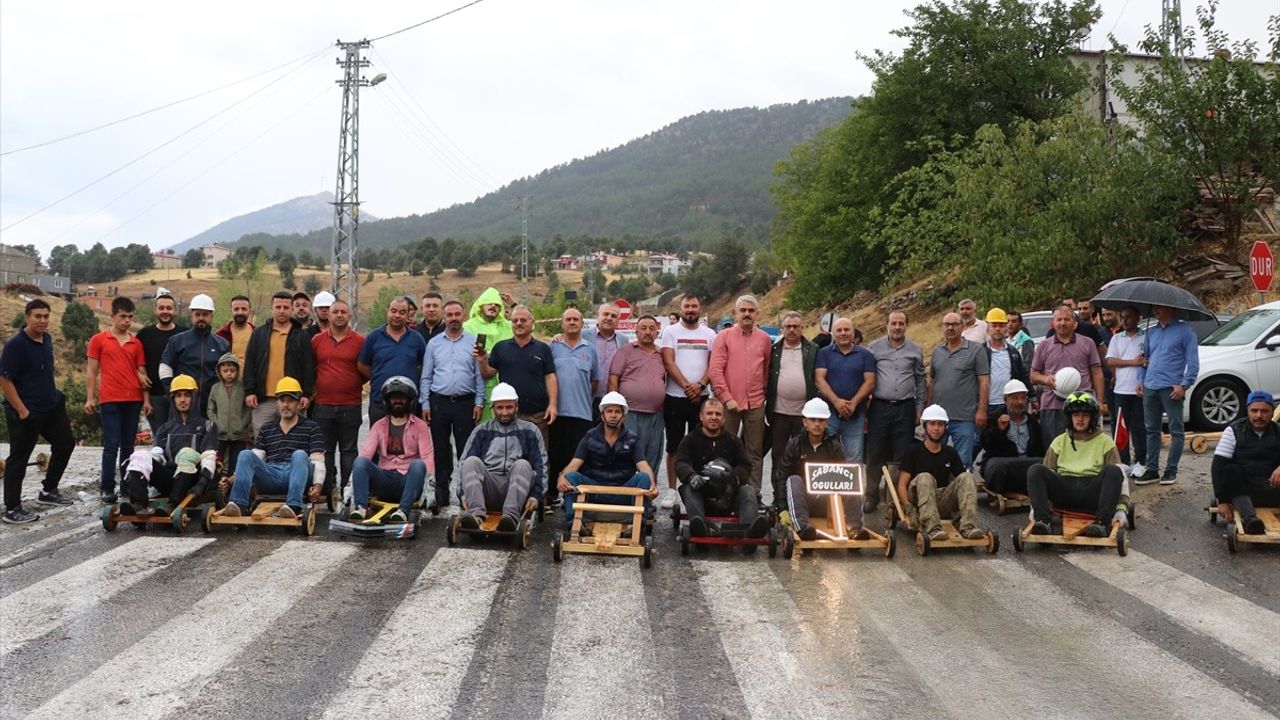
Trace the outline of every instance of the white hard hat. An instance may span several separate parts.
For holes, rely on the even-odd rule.
[[[1054,374],[1055,382],[1054,393],[1059,397],[1064,399],[1071,394],[1075,392],[1080,388],[1082,379],[1079,371],[1073,367],[1068,366],[1060,369]]]
[[[518,401],[518,393],[512,385],[505,383],[499,383],[494,387],[489,400],[494,403],[501,401]]]
[[[829,419],[831,415],[830,407],[825,401],[820,398],[814,398],[807,401],[802,409],[802,417],[809,419]]]
[[[628,402],[620,392],[612,391],[605,394],[601,399],[599,406],[601,410],[610,405],[620,406],[625,412],[629,410]]]
[[[213,300],[209,295],[201,293],[194,296],[188,306],[188,310],[204,310],[212,312],[215,310]]]
[[[944,408],[937,404],[933,404],[924,409],[921,416],[921,422],[939,421],[945,423],[949,422],[949,417]]]
[[[1004,386],[1002,395],[1008,395],[1018,393],[1028,393],[1028,389],[1024,383],[1017,379],[1010,379]]]
[[[327,291],[322,291],[317,293],[312,302],[313,307],[330,307],[334,303],[336,299],[334,295]]]

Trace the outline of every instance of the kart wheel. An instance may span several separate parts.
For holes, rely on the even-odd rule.
[[[1136,529],[1136,502],[1130,502],[1126,510],[1128,526],[1129,531]]]
[[[892,559],[896,552],[896,534],[890,531],[887,535],[887,544],[885,550],[885,555],[886,559]]]
[[[768,542],[768,557],[772,559],[776,558],[778,550],[778,532],[776,527],[771,527],[769,531]]]
[[[647,569],[652,566],[653,552],[653,538],[651,536],[645,538],[644,543],[644,552],[640,559],[642,569]]]
[[[1118,528],[1116,535],[1116,547],[1118,554],[1122,557],[1127,556],[1127,549],[1126,544],[1127,536],[1127,532],[1125,528]]]
[[[791,532],[788,531],[782,538],[782,555],[785,560],[791,560],[795,549],[794,538]]]
[[[314,536],[316,525],[316,510],[314,504],[304,509],[301,519],[301,524],[305,535],[309,537]]]
[[[112,505],[108,505],[103,508],[100,514],[101,521],[105,531],[112,532],[116,529],[118,522],[116,518],[116,507]]]
[[[997,513],[1003,515],[1006,510],[1006,501],[1004,497],[1000,495],[996,495]]]
[[[922,557],[928,555],[931,547],[931,542],[928,536],[925,532],[921,531],[916,534],[915,546],[918,553]]]
[[[678,524],[677,527],[677,534],[680,545],[680,552],[681,556],[688,556],[690,548],[689,529],[688,525]]]
[[[186,512],[181,508],[177,508],[171,513],[170,517],[173,528],[178,534],[182,534],[188,523],[188,518]]]
[[[1226,540],[1228,549],[1231,554],[1235,554],[1238,550],[1237,531],[1234,522],[1229,522],[1227,525]]]
[[[677,540],[680,538],[681,519],[682,509],[681,505],[677,502],[672,506],[670,513],[671,521],[672,519],[673,532]]]
[[[988,531],[988,553],[994,555],[999,551],[1000,543],[998,534],[994,531]]]
[[[214,497],[214,505],[216,509],[222,509],[226,503],[226,498],[220,484],[215,484]]]
[[[526,549],[528,544],[529,530],[528,521],[522,517],[518,523],[516,531],[515,542],[518,549],[522,550]]]
[[[562,543],[563,545],[563,531],[557,530],[553,538],[552,547],[552,557],[554,562],[558,563],[562,562],[563,558]]]
[[[1013,547],[1016,552],[1020,553],[1024,551],[1024,546],[1021,531],[1015,530],[1012,534],[1011,538]]]
[[[212,521],[214,508],[206,507],[201,510],[201,527],[205,533],[211,533],[213,530],[213,525]]]
[[[891,531],[895,529],[898,523],[898,518],[896,510],[892,503],[886,504],[886,527]]]
[[[446,540],[448,545],[452,546],[457,543],[458,531],[460,524],[460,518],[455,515],[453,519],[446,523]]]
[[[332,515],[341,504],[340,492],[336,483],[330,490],[325,499],[326,503],[326,510]]]

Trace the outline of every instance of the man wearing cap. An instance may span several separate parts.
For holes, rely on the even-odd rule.
[[[1028,384],[1030,379],[1019,352],[1007,340],[1008,317],[1003,309],[996,307],[990,309],[986,316],[987,337],[982,341],[989,367],[988,419],[998,416],[1004,412],[1004,395],[1003,390],[1010,380],[1019,380],[1024,386]]]
[[[211,330],[214,307],[213,299],[206,294],[198,294],[192,298],[189,308],[192,322],[192,328],[173,335],[169,340],[161,357],[158,374],[167,394],[169,383],[175,375],[185,374],[193,377],[198,385],[198,415],[205,416],[210,388],[218,382],[217,365],[222,355],[230,350],[229,343]]]
[[[1134,484],[1148,484],[1159,479],[1161,486],[1175,483],[1185,439],[1183,420],[1183,409],[1187,391],[1195,382],[1199,372],[1198,339],[1193,328],[1175,317],[1175,308],[1157,305],[1151,308],[1158,322],[1147,329],[1145,335],[1145,365],[1138,392],[1143,398],[1144,414],[1147,419],[1145,473]],[[1161,448],[1161,414],[1168,418],[1171,441],[1163,475],[1158,474],[1159,457]]]
[[[865,512],[872,512],[878,507],[880,482],[885,464],[900,462],[908,446],[914,439],[914,432],[926,400],[927,384],[923,352],[919,345],[907,339],[908,317],[903,311],[892,311],[887,316],[886,336],[870,344],[868,349],[876,360],[876,382],[870,407],[867,414],[868,426],[866,455],[868,476],[865,501]]]
[[[317,293],[312,302],[315,314],[316,321],[314,327],[316,331],[311,334],[313,336],[330,328],[330,310],[333,304],[336,299],[334,295],[328,291],[322,291]],[[348,304],[348,312],[350,312],[350,308]]]
[[[987,339],[987,323],[977,318],[977,307],[974,300],[965,298],[957,304],[957,312],[960,316],[962,324],[961,331],[962,337],[976,344],[983,344]]]
[[[1211,468],[1211,476],[1219,513],[1225,521],[1232,522],[1235,513],[1239,513],[1246,534],[1257,535],[1266,532],[1266,526],[1256,513],[1256,506],[1280,508],[1280,422],[1271,420],[1277,404],[1274,397],[1266,390],[1255,390],[1246,397],[1246,417],[1236,421],[1225,429],[1216,447]]]
[[[294,301],[289,292],[281,289],[272,296],[272,321],[254,329],[247,348],[244,370],[245,405],[253,410],[252,421],[255,434],[277,417],[276,403],[271,393],[283,377],[291,377],[300,384],[302,391],[300,410],[306,410],[314,393],[315,361],[310,338],[300,322],[293,314]]]
[[[307,502],[315,502],[319,499],[325,478],[323,433],[317,423],[301,414],[301,405],[304,395],[302,386],[295,378],[285,376],[276,384],[275,391],[276,419],[268,421],[258,430],[253,449],[245,449],[239,456],[228,502],[220,512],[224,516],[235,517],[250,508],[250,489],[255,486],[262,494],[286,494],[286,501],[272,515],[279,518],[295,518],[301,513],[305,493]]]
[[[918,531],[926,533],[932,541],[946,540],[948,536],[941,523],[943,517],[958,517],[957,527],[960,534],[967,539],[977,539],[985,536],[985,531],[977,526],[977,486],[972,474],[968,472],[955,448],[943,444],[949,420],[946,410],[937,405],[929,405],[922,414],[924,441],[910,447],[902,460],[897,489],[905,511]]]
[[[490,399],[495,418],[477,425],[463,448],[457,472],[458,494],[465,508],[459,520],[463,527],[476,530],[489,510],[502,512],[497,529],[507,532],[516,531],[521,515],[535,507],[543,494],[546,481],[547,456],[541,433],[533,423],[519,418],[519,397],[515,388],[503,381],[495,386]]]
[[[362,412],[364,377],[358,368],[358,359],[365,337],[350,327],[351,313],[349,304],[344,300],[333,300],[325,307],[327,328],[313,337],[310,342],[316,365],[315,395],[310,417],[320,424],[325,440],[326,478],[344,488],[350,476],[357,453],[360,427],[363,421]],[[335,464],[335,456],[340,452],[340,464]],[[319,293],[316,301],[328,300]]]
[[[625,428],[624,419],[627,412],[627,401],[619,392],[608,392],[600,401],[601,423],[591,428],[579,442],[573,458],[559,476],[557,486],[563,497],[564,515],[567,527],[571,526],[577,486],[585,484],[640,488],[646,489],[645,500],[645,517],[652,515],[652,500],[658,495],[652,469],[642,455],[635,435]],[[592,502],[619,504],[632,503],[630,496],[592,496]]]
[[[817,530],[810,521],[812,516],[825,514],[825,503],[821,497],[808,494],[805,479],[805,464],[820,462],[840,463],[847,461],[840,434],[830,430],[828,424],[832,414],[829,405],[819,397],[807,401],[802,410],[803,429],[787,442],[780,461],[773,469],[774,498],[785,497],[792,525],[803,541],[818,539]],[[846,526],[843,530],[851,539],[864,540],[871,537],[863,526],[863,506],[857,497],[846,495],[841,498]],[[775,498],[775,507],[780,507],[782,503]],[[835,334],[835,340],[839,343],[840,334]]]
[[[408,302],[402,297],[396,297],[389,303],[386,312],[386,323],[367,334],[358,359],[359,367],[363,376],[370,381],[368,415],[370,426],[387,414],[381,395],[381,387],[390,378],[398,375],[414,378],[420,377],[423,356],[426,350],[426,340],[410,327],[411,318]]]
[[[1015,493],[1026,494],[1026,474],[1032,465],[1042,462],[1045,448],[1037,419],[1027,413],[1029,392],[1025,382],[1012,378],[1004,385],[1000,412],[993,415],[982,435],[981,447],[984,452],[981,470],[987,488],[999,494]]]
[[[306,292],[298,291],[293,294],[292,299],[293,317],[297,320],[304,331],[306,332],[308,341],[318,332],[318,328],[314,321],[310,296]]]
[[[153,432],[168,420],[169,404],[164,385],[159,377],[159,368],[162,356],[170,339],[176,334],[187,329],[186,327],[175,323],[176,305],[174,298],[161,287],[154,304],[155,323],[138,330],[137,337],[142,346],[145,359],[151,412],[147,416],[149,425]]]
[[[738,320],[737,324],[719,333],[713,345],[710,360],[709,374],[714,392],[726,405],[726,432],[741,437],[752,460],[751,483],[760,494],[761,486],[765,425],[765,405],[772,350],[772,339],[757,326],[758,302],[753,295],[742,295],[735,304]]]
[[[1056,307],[1053,314],[1053,335],[1037,346],[1031,369],[1031,381],[1043,387],[1040,402],[1040,421],[1043,441],[1046,447],[1067,429],[1068,422],[1063,410],[1064,396],[1057,392],[1056,373],[1063,368],[1070,367],[1078,371],[1081,379],[1079,390],[1096,394],[1104,387],[1097,342],[1076,332],[1077,320],[1073,311],[1068,305],[1063,304]]]
[[[236,355],[243,367],[247,351],[248,342],[252,333],[256,326],[251,319],[252,315],[250,299],[244,295],[236,295],[230,300],[231,319],[217,330],[217,334],[229,343],[231,353]]]
[[[464,306],[454,299],[444,305],[446,331],[432,339],[427,345],[422,362],[419,400],[424,418],[430,425],[435,453],[435,467],[437,472],[436,497],[431,508],[434,515],[450,506],[449,486],[454,473],[454,458],[459,456],[482,414],[485,404],[485,383],[476,354],[476,337],[463,329]]]
[[[407,522],[413,504],[423,497],[428,477],[434,475],[434,452],[430,429],[425,421],[414,414],[412,408],[417,395],[417,384],[412,378],[397,375],[386,381],[381,389],[389,413],[372,425],[352,469],[352,486],[353,508],[347,520],[359,522],[367,518],[370,495],[389,502],[398,500],[398,508],[387,515],[388,522]]]
[[[989,365],[981,344],[969,341],[961,333],[963,322],[960,315],[948,312],[941,321],[944,338],[932,351],[929,371],[931,382],[927,395],[927,403],[939,405],[950,418],[945,433],[966,468],[972,467],[978,435],[986,427],[989,392]]]

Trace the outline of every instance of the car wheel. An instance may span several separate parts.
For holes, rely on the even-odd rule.
[[[1234,380],[1227,378],[1213,378],[1200,384],[1193,393],[1191,409],[1191,420],[1196,427],[1210,431],[1220,431],[1243,415],[1244,395],[1240,387]]]

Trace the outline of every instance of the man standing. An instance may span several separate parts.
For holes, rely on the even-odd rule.
[[[1128,431],[1129,442],[1120,451],[1121,462],[1129,476],[1141,479],[1146,473],[1146,428],[1143,399],[1137,392],[1142,383],[1145,358],[1144,335],[1139,327],[1140,313],[1134,306],[1126,306],[1119,314],[1122,330],[1109,341],[1106,362],[1112,369],[1114,376],[1114,403],[1111,408],[1113,441],[1119,426],[1117,418],[1121,416]],[[1131,457],[1130,445],[1134,449]]]
[[[558,395],[557,418],[551,429],[551,446],[549,450],[549,476],[559,477],[571,460],[580,440],[593,425],[593,397],[600,380],[598,363],[594,348],[582,336],[583,319],[580,311],[571,307],[562,312],[560,334],[550,345],[554,361]],[[555,489],[548,487],[547,506],[552,507],[556,501]]]
[[[1055,308],[1053,318],[1054,335],[1043,342],[1037,347],[1031,370],[1031,380],[1044,388],[1041,396],[1040,421],[1044,444],[1047,448],[1056,437],[1066,431],[1068,422],[1063,410],[1064,397],[1056,392],[1055,374],[1063,368],[1072,367],[1079,372],[1081,379],[1079,390],[1093,394],[1095,398],[1103,386],[1103,380],[1097,343],[1076,333],[1077,321],[1074,312],[1065,304]]]
[[[362,423],[362,387],[365,381],[358,367],[358,358],[365,337],[350,327],[350,305],[344,300],[333,300],[326,309],[328,327],[311,339],[311,347],[315,360],[315,385],[314,404],[309,416],[319,424],[324,437],[326,477],[344,488],[350,477],[358,446],[360,427]],[[341,452],[340,466],[335,466],[335,452]],[[340,474],[335,471],[335,467],[340,467]]]
[[[58,486],[75,444],[65,406],[65,396],[56,388],[53,339],[49,333],[50,305],[39,298],[28,301],[24,309],[25,326],[6,342],[0,357],[0,388],[4,396],[4,412],[10,441],[4,474],[4,522],[15,524],[29,523],[38,519],[38,515],[22,507],[21,490],[31,453],[41,436],[51,445],[51,457],[37,502],[50,505],[69,505],[73,502],[59,493]]]
[[[504,313],[513,304],[509,296],[491,287],[486,289],[472,305],[469,317],[461,327],[474,338],[484,335],[486,348],[491,348],[499,342],[513,337],[513,329],[510,321]],[[498,381],[494,379],[485,385],[485,400]],[[493,418],[491,410],[485,405],[482,409],[482,418],[486,420]]]
[[[422,359],[426,349],[426,343],[421,334],[409,329],[410,314],[408,301],[401,297],[390,301],[386,313],[386,324],[373,330],[367,334],[358,357],[358,365],[363,376],[370,381],[370,390],[368,415],[370,426],[386,415],[386,407],[381,396],[382,385],[391,377],[400,376],[420,379]]]
[[[213,385],[218,382],[217,365],[222,355],[229,351],[229,343],[213,332],[211,324],[214,311],[213,298],[203,293],[193,297],[189,306],[192,322],[192,327],[171,337],[162,354],[158,374],[167,393],[169,383],[174,376],[182,374],[189,375],[195,379],[199,388],[198,405],[198,415],[202,417],[206,414],[209,392]]]
[[[674,490],[677,476],[675,465],[675,452],[684,436],[694,430],[699,422],[700,405],[709,394],[710,382],[708,373],[711,349],[716,337],[715,331],[700,323],[701,307],[699,297],[686,294],[682,299],[679,322],[664,329],[660,343],[667,378],[663,408],[663,413],[666,436],[666,468],[669,488]],[[670,509],[675,503],[675,493],[670,491],[662,501],[663,509]]]
[[[961,318],[962,324],[961,333],[964,338],[975,344],[979,345],[985,342],[987,337],[987,327],[985,322],[977,319],[976,315],[977,311],[976,304],[972,299],[963,299],[958,303],[957,310]]]
[[[100,411],[103,443],[100,483],[100,496],[104,503],[113,504],[117,501],[116,486],[121,467],[133,452],[136,438],[140,410],[149,410],[145,386],[146,380],[145,361],[141,344],[129,331],[135,308],[134,304],[128,297],[116,297],[111,304],[111,327],[91,337],[87,350],[85,414],[91,416]]]
[[[244,371],[245,405],[253,410],[252,423],[255,434],[277,417],[277,407],[270,391],[285,377],[292,377],[302,385],[302,396],[299,401],[301,411],[308,409],[314,390],[315,361],[309,336],[296,316],[290,316],[295,304],[288,291],[275,292],[272,299],[272,322],[253,330],[247,349]]]
[[[599,376],[601,381],[595,392],[593,406],[595,406],[595,418],[599,419],[598,401],[608,391],[607,382],[614,356],[625,344],[625,339],[615,331],[620,312],[617,306],[609,301],[600,305],[597,311],[597,322],[594,327],[583,329],[582,338],[594,347],[597,359]]]
[[[446,330],[427,344],[422,363],[419,398],[423,417],[430,425],[437,477],[435,503],[432,507],[432,515],[438,515],[450,502],[449,486],[453,475],[455,455],[459,455],[480,418],[485,404],[485,384],[476,356],[476,337],[463,329],[464,309],[462,303],[452,299],[444,307]]]
[[[141,329],[137,334],[137,339],[141,343],[146,363],[150,411],[147,415],[148,423],[153,433],[168,420],[170,404],[159,374],[161,358],[170,339],[177,333],[187,329],[174,323],[176,304],[172,296],[160,293],[155,300],[155,323]]]
[[[1026,331],[1022,314],[1017,311],[1011,311],[1006,314],[1008,323],[1006,333],[1009,338],[1009,342],[1017,349],[1022,359],[1025,368],[1030,368],[1034,358],[1035,344],[1034,340]]]
[[[949,439],[965,468],[972,469],[978,434],[986,426],[989,391],[989,364],[981,346],[961,336],[962,319],[957,313],[947,313],[942,320],[944,339],[932,350],[930,366],[930,383],[926,404],[941,406],[948,418],[943,440]]]
[[[1137,393],[1143,396],[1143,408],[1146,421],[1146,471],[1135,484],[1149,484],[1159,478],[1160,485],[1170,485],[1176,482],[1178,466],[1185,439],[1183,423],[1183,408],[1186,390],[1194,384],[1199,373],[1198,339],[1191,326],[1174,318],[1175,311],[1172,307],[1156,305],[1151,309],[1157,320],[1157,324],[1147,328],[1145,340],[1145,368]],[[1162,413],[1168,418],[1171,442],[1163,477],[1158,475]]]
[[[244,295],[236,295],[230,300],[231,319],[217,330],[217,335],[227,341],[230,347],[230,352],[236,355],[243,367],[245,361],[249,339],[255,327],[251,319],[251,306],[249,298]]]
[[[1015,379],[1026,385],[1030,380],[1022,361],[1021,355],[1006,340],[1008,318],[1001,308],[993,308],[988,311],[986,319],[988,336],[984,341],[984,349],[988,360],[990,372],[989,379],[988,418],[997,417],[1004,412],[1004,394],[1003,390],[1008,382]]]
[[[334,295],[327,291],[322,291],[316,294],[312,304],[315,313],[316,321],[314,326],[315,330],[312,336],[329,329],[331,322],[330,314],[332,306],[336,299]],[[348,316],[350,316],[350,308],[348,305]]]
[[[636,326],[636,341],[620,349],[615,355],[611,364],[608,384],[611,391],[618,391],[627,399],[629,410],[625,417],[625,426],[636,435],[640,453],[654,470],[660,466],[663,453],[663,419],[662,412],[666,375],[660,351],[656,344],[658,333],[658,320],[650,314],[638,319]]]
[[[533,316],[527,307],[519,306],[510,313],[514,337],[495,343],[490,353],[478,352],[477,357],[482,375],[487,381],[499,374],[501,382],[511,385],[519,396],[519,418],[534,424],[541,434],[544,447],[550,447],[550,428],[556,417],[556,407],[558,400],[558,389],[555,372],[555,365],[550,346],[532,336]]]
[[[876,381],[868,414],[867,455],[869,476],[866,491],[865,512],[874,512],[879,502],[879,486],[884,466],[889,463],[900,463],[911,442],[927,397],[927,383],[922,349],[906,337],[908,318],[903,311],[892,311],[887,318],[886,336],[872,343],[868,349],[876,360]]]
[[[443,296],[437,291],[428,291],[421,297],[421,305],[423,320],[415,327],[423,337],[424,341],[428,342],[437,335],[443,333],[445,329],[443,314]]]
[[[833,325],[833,343],[818,352],[815,367],[815,381],[818,391],[833,409],[833,416],[830,420],[830,430],[840,436],[846,462],[863,463],[864,435],[866,420],[865,410],[876,383],[875,359],[872,353],[854,343],[854,325],[850,319],[841,317]]]
[[[766,396],[766,412],[771,434],[771,454],[773,465],[777,466],[788,441],[803,429],[802,412],[805,402],[817,396],[819,390],[814,380],[816,359],[820,348],[803,336],[803,319],[799,313],[791,311],[784,314],[782,321],[782,337],[772,345],[769,380]]]
[[[293,317],[297,320],[305,333],[306,333],[308,342],[318,331],[318,327],[315,323],[312,313],[312,305],[311,300],[308,294],[302,291],[296,291],[292,297]]]
[[[770,337],[756,326],[758,303],[753,295],[742,295],[735,304],[738,323],[718,334],[712,348],[709,373],[716,396],[725,402],[726,412],[725,430],[733,435],[740,435],[752,460],[751,482],[759,496],[761,485],[762,462],[765,426],[765,403],[772,344]]]

